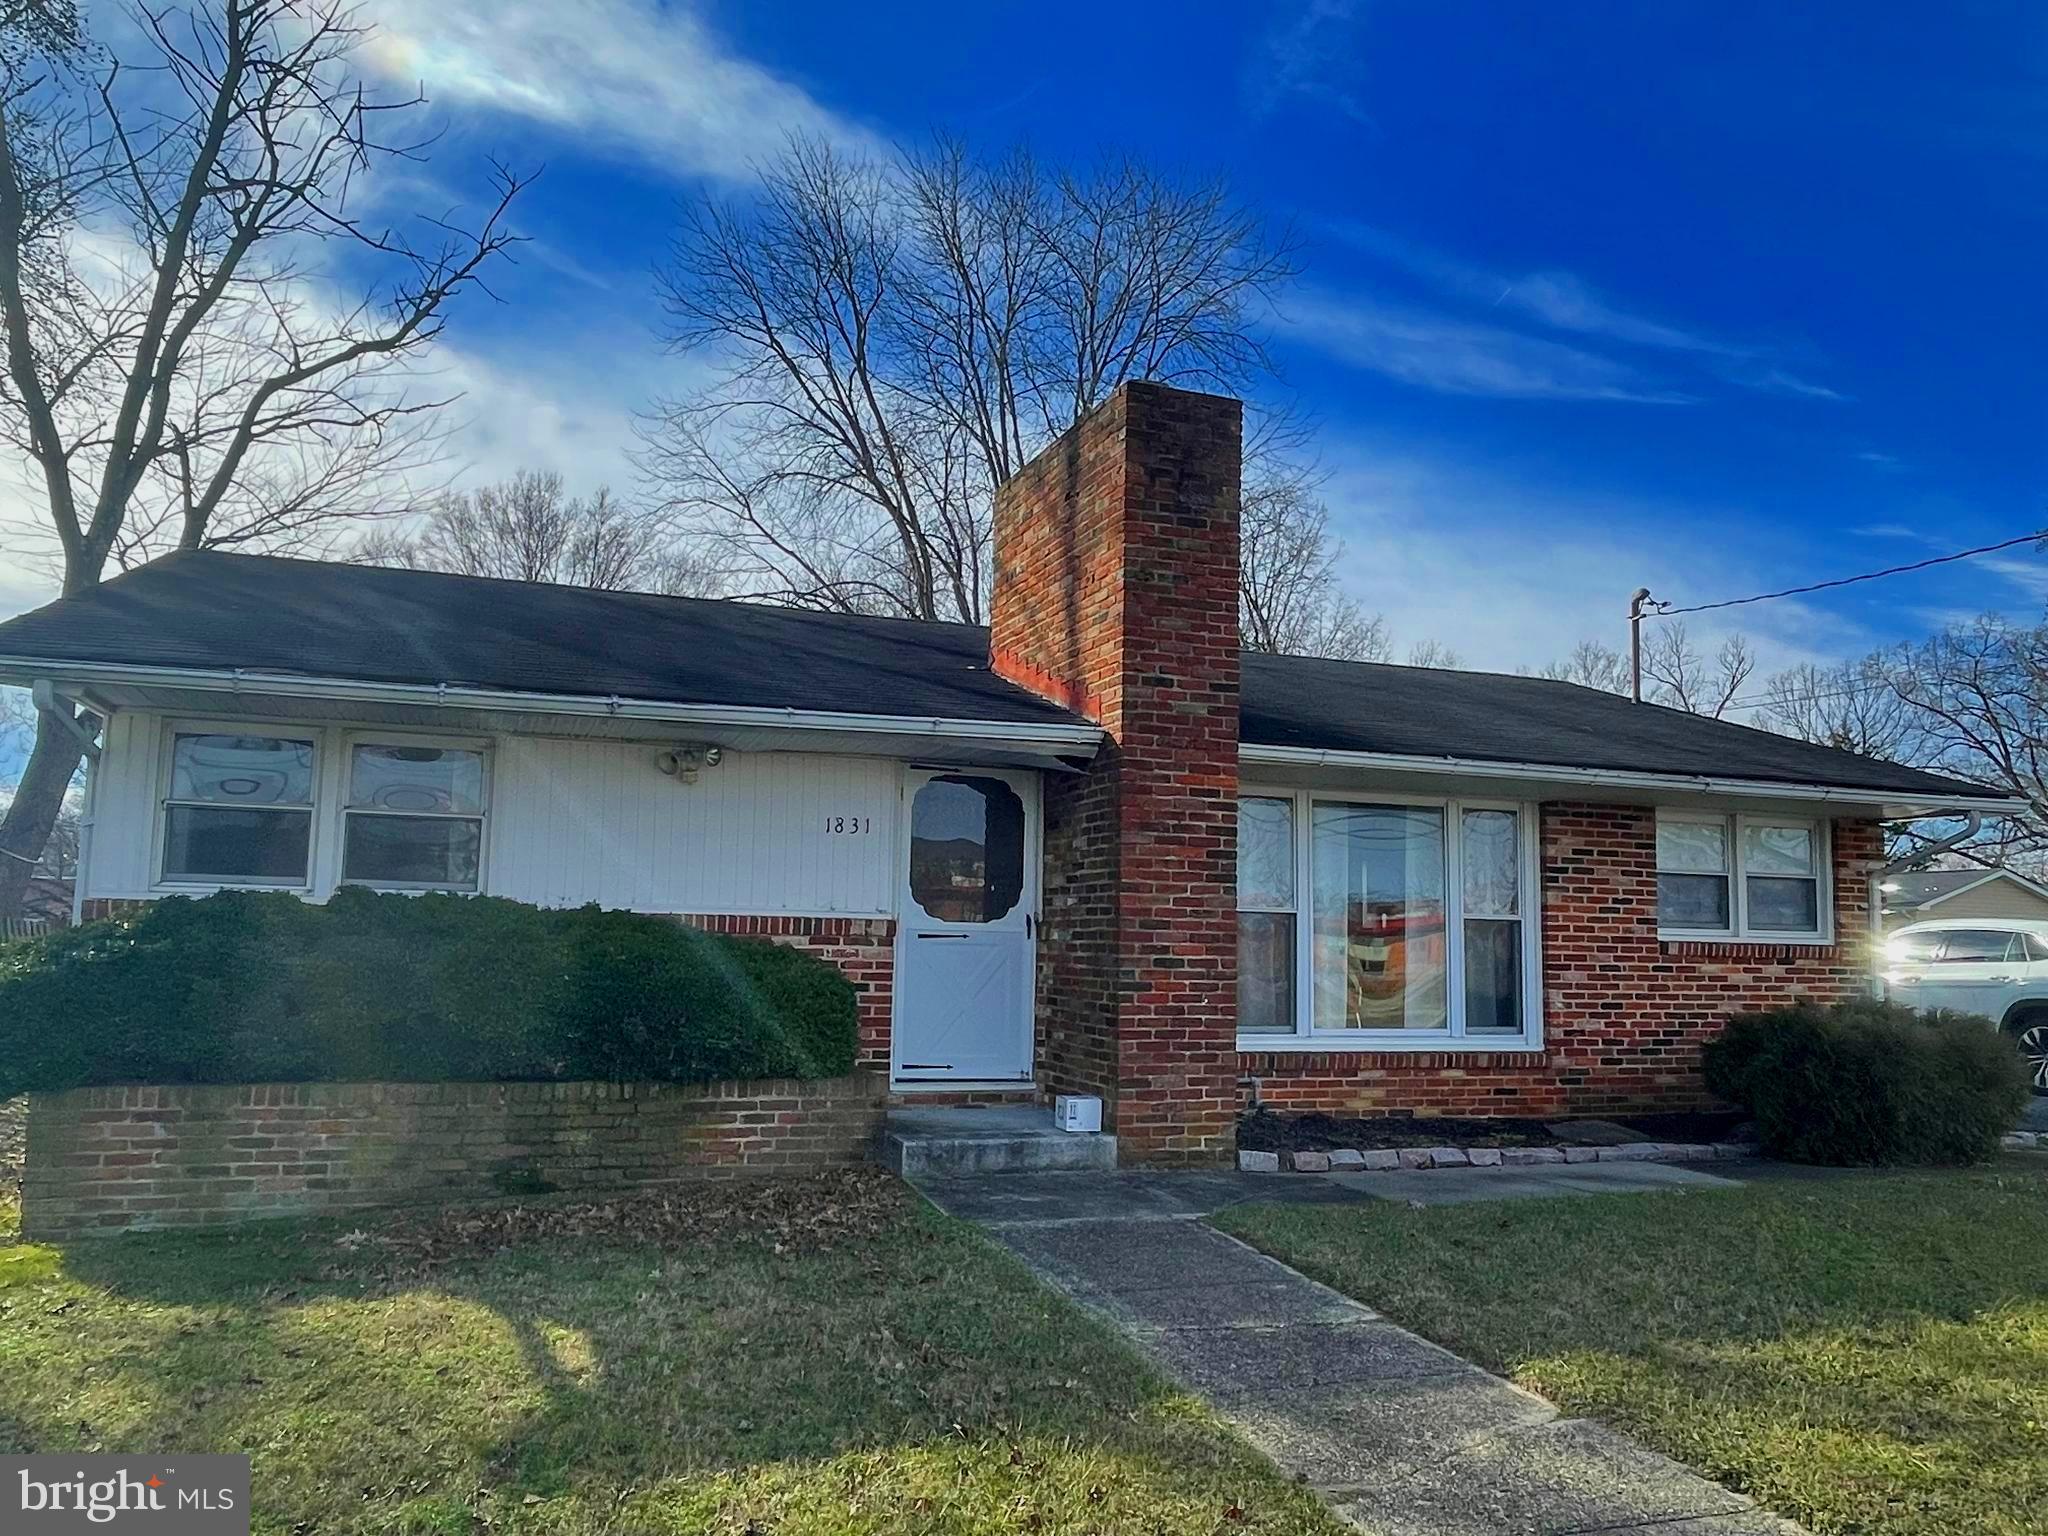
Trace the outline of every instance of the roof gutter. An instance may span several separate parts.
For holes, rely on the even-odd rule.
[[[1500,779],[1533,779],[1595,787],[1718,794],[1739,797],[1867,804],[1898,803],[1906,792],[1819,784],[1807,785],[1700,775],[1657,773],[1536,763],[1302,748],[1248,743],[1240,747],[1241,762],[1254,765],[1347,768]],[[1945,794],[1904,801],[1941,810],[1966,803],[1982,814],[2025,809],[2024,801],[1987,791],[1981,798]]]
[[[407,684],[259,672],[242,669],[201,669],[0,657],[0,680],[13,676],[83,684],[94,682],[190,688],[200,691],[474,710],[501,710],[635,720],[681,725],[715,725],[889,735],[1023,747],[1092,755],[1102,741],[1103,730],[1095,725],[997,721],[738,706],[700,705],[607,696],[554,694],[493,689],[453,684]]]

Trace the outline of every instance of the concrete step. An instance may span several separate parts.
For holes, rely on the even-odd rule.
[[[1053,1126],[1049,1110],[1036,1105],[961,1109],[903,1109],[890,1112],[882,1141],[882,1163],[905,1178],[936,1178],[996,1172],[1115,1169],[1117,1140],[1111,1135],[1063,1133]]]

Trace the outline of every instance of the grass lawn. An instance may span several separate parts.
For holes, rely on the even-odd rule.
[[[1825,1534],[2018,1536],[2048,1530],[2048,1158],[2017,1156],[1991,1170],[1762,1183],[1735,1190],[1492,1203],[1443,1208],[1258,1206],[1227,1210],[1216,1224],[1548,1398],[1572,1414],[1601,1418]]]
[[[1114,1336],[1055,1297],[970,1229],[930,1212],[892,1179],[866,1173],[690,1195],[422,1216],[365,1215],[350,1224],[271,1225],[230,1235],[129,1238],[56,1249],[18,1242],[11,1200],[0,1224],[0,1450],[251,1451],[257,1530],[293,1536],[518,1533],[1110,1532],[1152,1536],[1243,1530],[1337,1536],[1337,1524],[1192,1400],[1153,1377]]]

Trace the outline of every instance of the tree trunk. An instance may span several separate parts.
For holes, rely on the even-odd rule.
[[[63,805],[64,799],[83,755],[75,737],[40,717],[34,747],[12,802],[0,824],[0,920],[20,915],[29,879],[43,853]]]

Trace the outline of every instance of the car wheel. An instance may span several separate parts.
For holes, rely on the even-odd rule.
[[[2008,1027],[2026,1063],[2034,1094],[2048,1097],[2048,1014],[2036,1012],[2025,1015]]]

